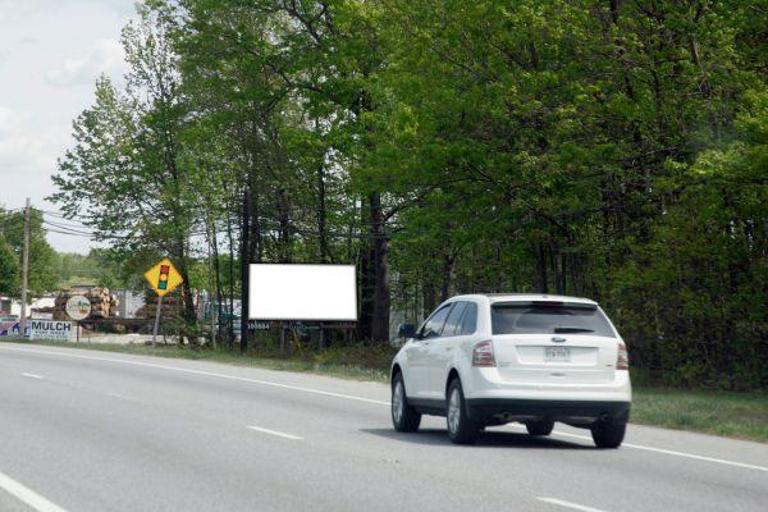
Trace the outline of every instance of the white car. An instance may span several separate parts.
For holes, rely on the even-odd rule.
[[[458,295],[441,304],[416,331],[413,325],[405,324],[400,329],[401,336],[409,338],[396,355],[391,368],[391,412],[395,429],[402,432],[418,431],[422,414],[446,416],[448,435],[454,443],[471,443],[484,427],[515,422],[524,423],[530,435],[549,435],[555,420],[591,430],[594,443],[600,448],[616,448],[621,444],[629,416],[631,396],[627,348],[616,329],[596,302],[584,298],[528,294]]]

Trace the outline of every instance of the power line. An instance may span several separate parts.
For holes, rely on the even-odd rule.
[[[85,223],[72,219],[67,219],[63,217],[54,216],[55,221],[61,223],[75,227],[90,227]],[[44,219],[47,215],[50,219],[50,214],[44,212]]]
[[[34,208],[38,211],[46,215],[54,217],[63,221],[72,222],[79,224],[85,224],[80,221],[64,213],[38,208]]]
[[[111,235],[81,232],[74,230],[69,230],[57,229],[49,227],[44,227],[45,231],[50,233],[54,233],[85,238],[97,241],[114,239],[115,240],[129,240],[137,237],[115,235]]]
[[[61,218],[66,219],[69,217],[65,216],[67,215],[60,212],[48,210],[40,208],[34,208],[37,209],[37,210],[50,215]]]
[[[78,227],[70,225],[62,224],[44,219],[43,223],[50,226],[57,228],[69,230],[76,233],[87,234],[94,234],[93,230],[92,230],[86,226]]]

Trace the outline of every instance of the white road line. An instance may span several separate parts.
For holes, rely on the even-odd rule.
[[[737,467],[754,470],[768,472],[768,467],[761,466],[722,459],[704,456],[688,453],[629,443],[624,442],[621,446],[625,448],[629,448],[676,456]],[[552,434],[584,440],[592,442],[592,437],[557,430],[553,430]],[[510,424],[508,427],[525,429],[525,427],[521,425]]]
[[[289,434],[281,432],[263,428],[255,426],[248,426],[247,428],[255,431],[268,434],[293,440],[302,440],[303,438]]]
[[[38,512],[66,512],[66,510],[56,505],[20,483],[0,472],[0,488],[31,507]]]
[[[693,459],[749,469],[768,472],[768,467],[761,466],[744,463],[722,459],[698,455],[689,453],[676,451],[629,443],[624,442],[621,446],[623,447],[641,450],[670,455]],[[592,437],[574,434],[567,432],[554,430],[553,433],[558,435],[582,439],[592,441]]]
[[[256,384],[338,398],[368,403],[390,406],[390,402],[350,395],[285,384],[262,380],[216,373],[173,366],[103,357],[63,353],[58,351],[36,350],[25,348],[0,345],[0,349],[11,351],[64,357],[129,365],[152,368],[161,369],[183,373],[213,377],[229,380]],[[715,463],[759,471],[768,472],[768,467],[749,464],[688,453],[628,443],[623,443],[624,447]],[[554,434],[591,441],[591,437],[554,430]]]
[[[366,398],[357,396],[314,389],[262,380],[191,369],[173,366],[103,357],[89,356],[74,354],[68,354],[56,351],[34,350],[4,346],[0,346],[1,349],[18,352],[57,356],[70,358],[122,364],[143,367],[161,369],[183,373],[213,377],[229,380],[262,385],[291,390],[344,399],[389,406],[391,402]]]
[[[605,512],[605,511],[591,507],[585,506],[562,500],[554,498],[546,497],[538,497],[537,500],[548,503],[583,512]]]
[[[35,374],[25,372],[21,374],[21,375],[25,377],[34,379],[43,380],[44,378],[43,376]]]
[[[138,400],[129,396],[124,395],[117,393],[111,392],[107,394],[107,396],[134,403],[138,402]]]

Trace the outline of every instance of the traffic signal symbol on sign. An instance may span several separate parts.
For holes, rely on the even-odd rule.
[[[170,265],[161,265],[160,268],[159,278],[157,288],[163,290],[167,289],[168,284],[168,280],[170,269]]]
[[[165,258],[146,272],[145,276],[151,287],[158,295],[163,296],[172,291],[184,281],[169,259]]]

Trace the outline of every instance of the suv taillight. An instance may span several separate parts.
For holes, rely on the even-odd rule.
[[[496,365],[492,341],[481,341],[475,345],[473,350],[472,365],[478,367],[492,367]]]
[[[629,359],[627,349],[624,343],[620,342],[618,346],[618,352],[616,366],[616,370],[629,370]]]

